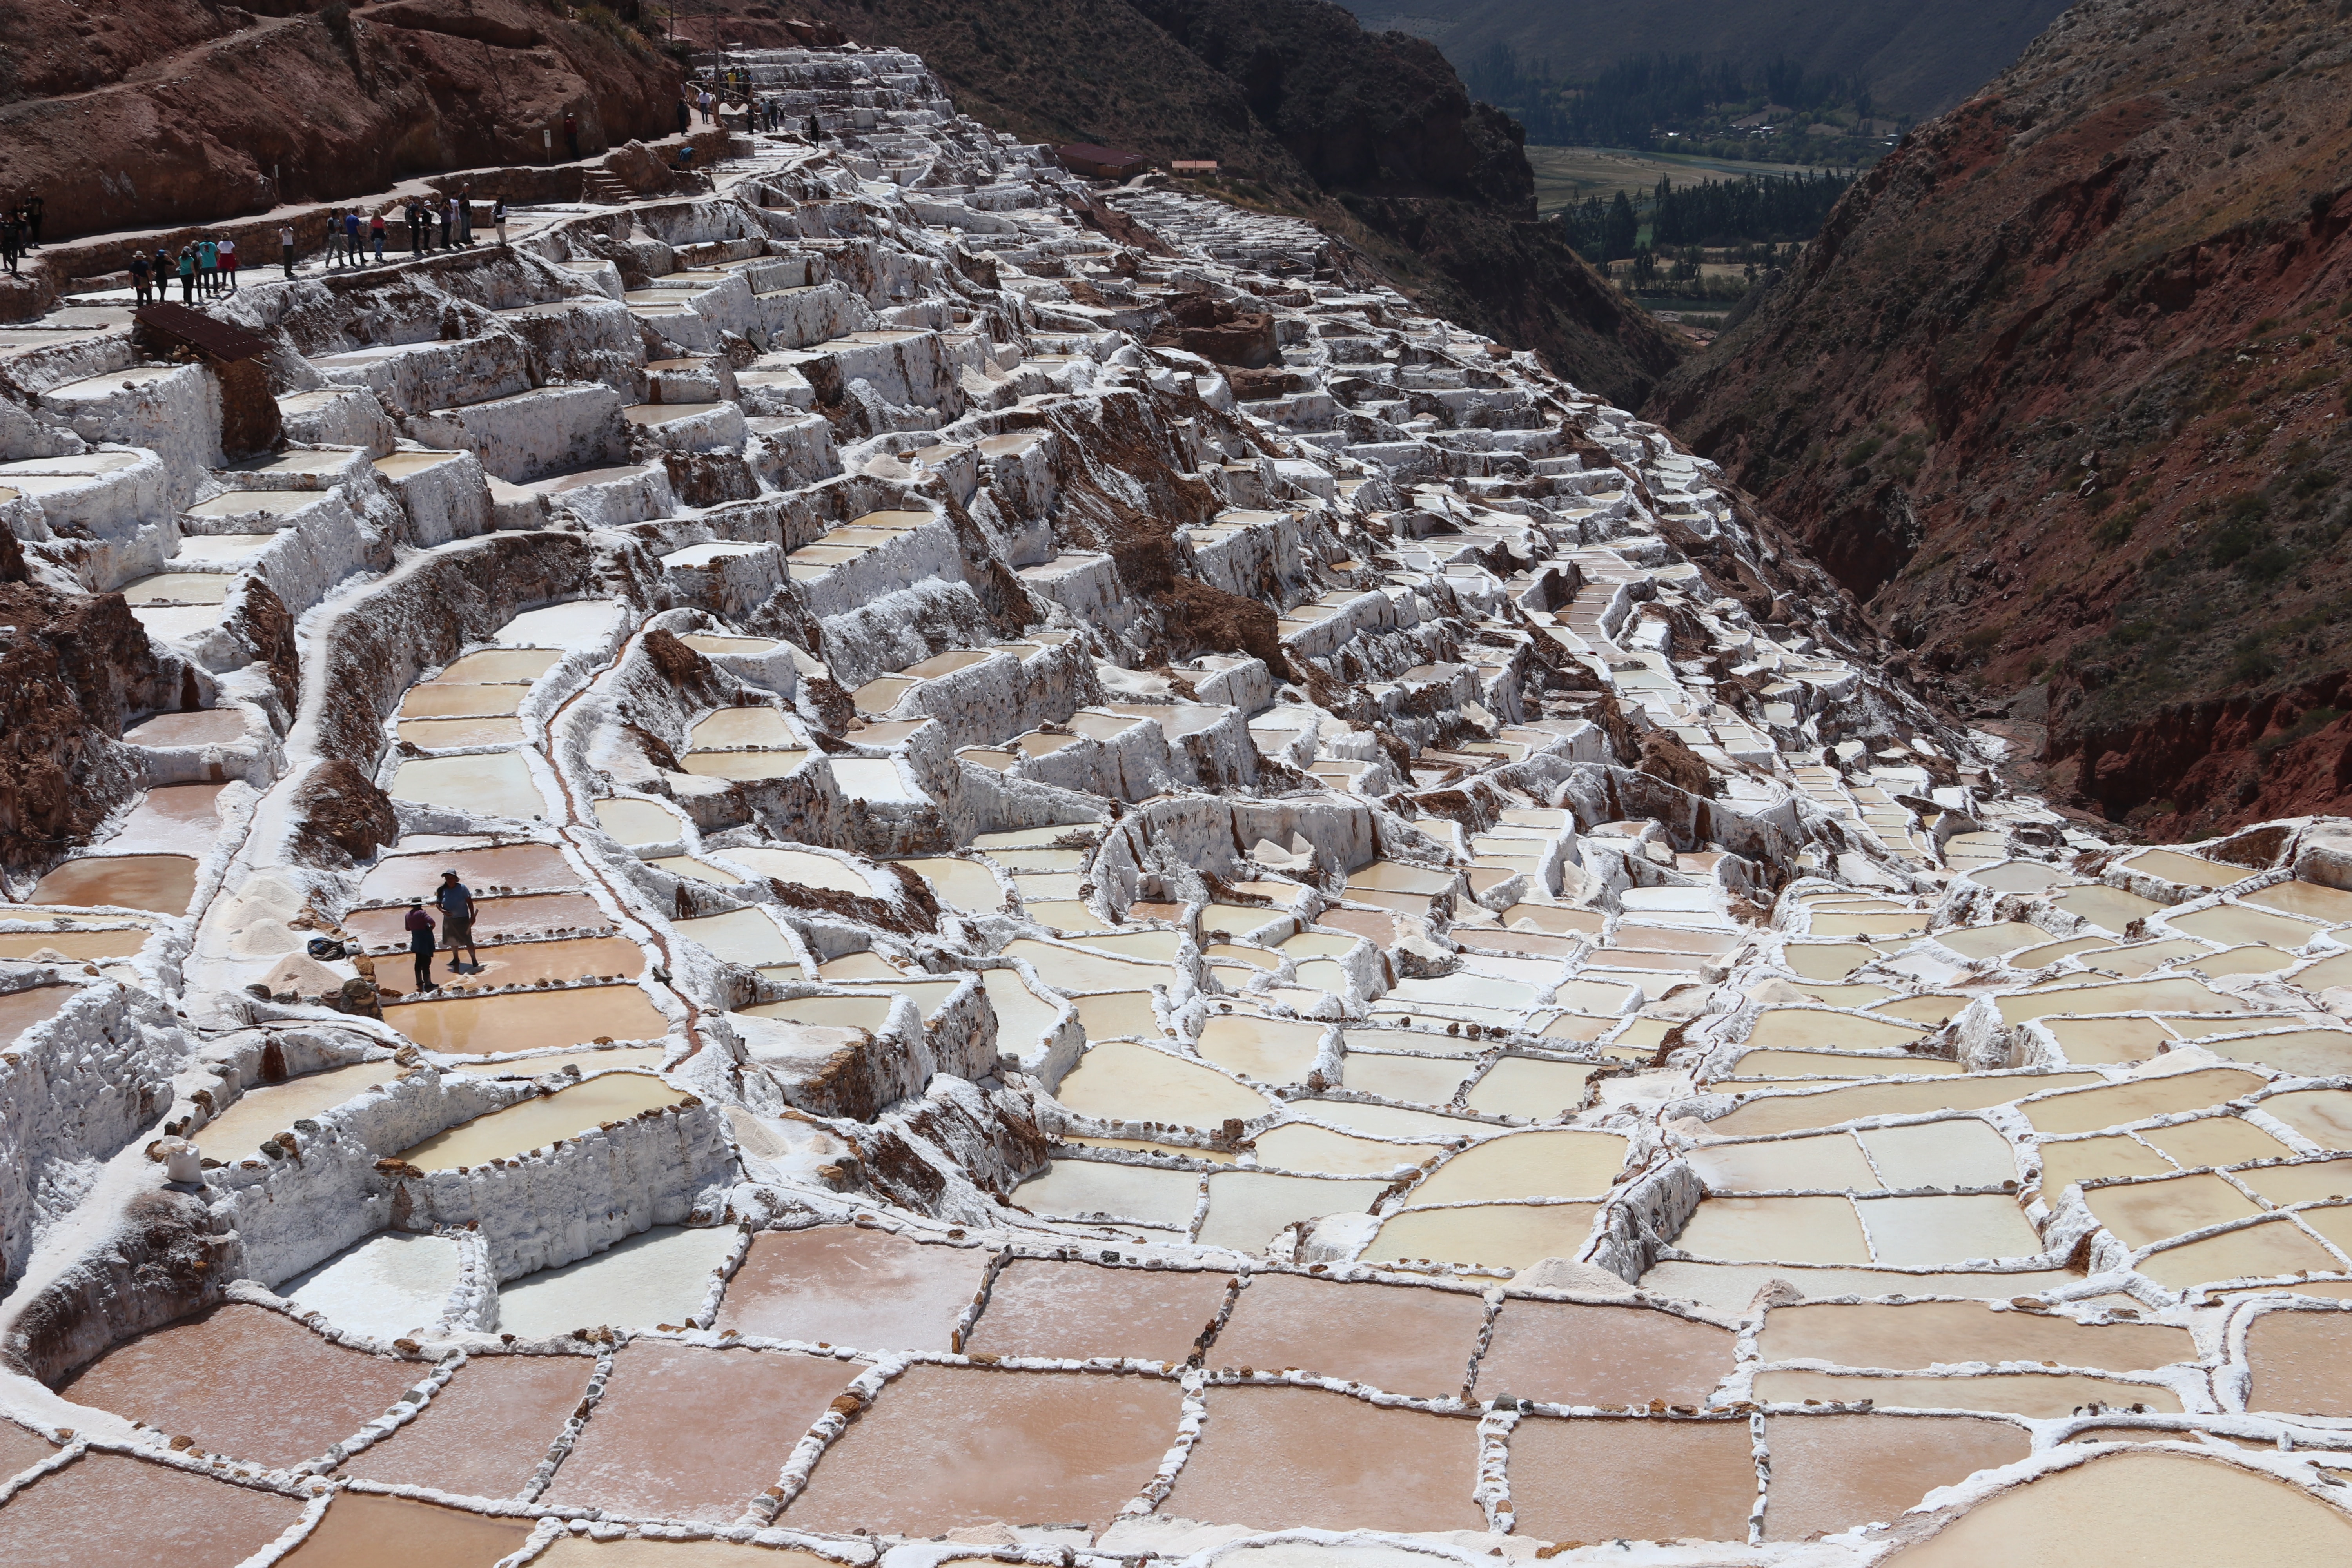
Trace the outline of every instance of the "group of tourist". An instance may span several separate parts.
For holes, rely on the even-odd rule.
[[[179,278],[183,303],[193,304],[200,298],[224,297],[237,291],[238,261],[236,238],[226,235],[219,237],[201,237],[182,246],[176,255],[160,245],[151,259],[142,252],[134,252],[128,268],[139,304],[143,305],[166,297],[172,278]]]

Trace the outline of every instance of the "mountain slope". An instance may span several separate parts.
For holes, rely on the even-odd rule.
[[[2105,814],[2172,834],[2352,802],[2352,563],[2338,546],[2352,522],[2346,380],[2352,279],[2352,40],[2345,0],[2283,0],[2259,12],[2213,0],[2153,5],[2085,0],[1979,98],[1917,131],[1843,202],[1794,271],[1737,329],[1669,380],[1649,409],[1755,491],[1858,595],[1911,665],[1966,712],[2006,718],[2057,789]]]
[[[1857,77],[1869,86],[1881,110],[1906,116],[1939,112],[1977,89],[2064,8],[2064,0],[1977,0],[1970,5],[1926,7],[1887,0],[1341,0],[1369,29],[1397,28],[1430,38],[1460,65],[1498,44],[1509,45],[1523,62],[1548,61],[1553,75],[1577,80],[1605,64],[1637,54],[1692,54],[1753,64],[1782,57],[1812,71]]]
[[[855,39],[901,46],[922,55],[966,113],[1026,138],[1111,142],[1162,159],[1211,157],[1256,185],[1249,199],[1305,217],[1360,247],[1400,286],[1434,310],[1542,353],[1558,372],[1617,400],[1638,402],[1680,353],[1655,320],[1610,288],[1576,255],[1557,226],[1535,222],[1533,182],[1514,122],[1469,97],[1439,51],[1421,40],[1365,33],[1342,7],[1315,0],[1001,0],[944,7],[925,0],[811,0],[790,12],[832,22]],[[773,7],[713,0],[714,21],[692,24],[698,41],[761,43],[782,22],[750,15]]]
[[[586,152],[676,131],[672,108],[683,69],[630,29],[567,19],[539,0],[395,0],[355,9],[337,0],[252,0],[243,8],[204,0],[157,5],[147,0],[0,0],[0,193],[44,195],[47,238],[195,222],[266,210],[277,201],[320,200],[381,189],[414,174],[456,167],[544,162],[562,155],[562,118],[575,113]]]

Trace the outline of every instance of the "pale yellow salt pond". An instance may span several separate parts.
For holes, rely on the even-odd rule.
[[[2343,1272],[2347,1263],[2284,1215],[2152,1253],[2135,1265],[2136,1270],[2168,1289],[2179,1290],[2212,1281],[2311,1273]]]
[[[1944,1267],[1980,1258],[1988,1261],[2034,1257],[2042,1250],[2039,1236],[2014,1200],[2002,1195],[1899,1195],[1861,1200],[1855,1204],[1877,1264],[1895,1267]],[[1821,1261],[1840,1262],[1844,1258],[1825,1258]]]
[[[1987,1122],[1970,1116],[1864,1131],[1857,1134],[1888,1187],[1902,1189],[1926,1186],[1961,1187],[1994,1187],[2018,1178],[2016,1159],[2008,1142]]]
[[[1784,1050],[1747,1051],[1734,1062],[1730,1077],[1737,1079],[1790,1079],[1809,1077],[1864,1078],[1956,1074],[1962,1071],[1958,1063],[1948,1058],[1906,1055],[1859,1055]]]
[[[2041,892],[2056,886],[2075,884],[2081,880],[2044,863],[2028,861],[2010,861],[1969,868],[1967,873],[1970,879],[1998,893],[2011,894]]]
[[[688,736],[689,750],[709,751],[740,748],[797,749],[805,743],[795,727],[776,709],[762,706],[719,709],[693,723]]]
[[[1164,963],[1133,963],[1074,947],[1024,938],[1004,944],[1003,956],[1025,960],[1046,984],[1064,993],[1121,991],[1148,991],[1153,983],[1165,984],[1169,974]]]
[[[2039,947],[2048,942],[2051,934],[2027,923],[2012,921],[1980,927],[1950,929],[1935,933],[1935,942],[1969,959],[1984,959]]]
[[[750,658],[762,658],[776,651],[782,645],[771,638],[697,633],[680,636],[679,640],[690,648],[708,656]]]
[[[1925,1113],[1946,1110],[1981,1110],[2031,1094],[2102,1082],[2097,1075],[2087,1073],[2019,1073],[1992,1075],[1958,1075],[1937,1079],[1840,1087],[1821,1091],[1759,1094],[1706,1125],[1709,1134],[1744,1136],[1801,1131],[1873,1117]]]
[[[2116,1134],[2054,1141],[2042,1140],[2039,1146],[2042,1160],[2042,1188],[2044,1197],[2053,1199],[2068,1185],[2102,1177],[2168,1174],[2175,1169],[2169,1161],[2128,1135]]]
[[[739,1010],[750,1016],[825,1028],[859,1029],[877,1034],[887,1026],[892,1004],[890,995],[867,994],[864,995],[816,995],[751,1005]],[[915,997],[919,1012],[923,1009],[924,996]],[[950,993],[955,983],[942,982]]]
[[[682,1103],[688,1097],[650,1074],[623,1071],[600,1075],[550,1096],[540,1096],[468,1121],[403,1151],[399,1159],[427,1171],[468,1167],[518,1155],[597,1128],[602,1122],[629,1118],[647,1110]]]
[[[1323,1124],[1381,1138],[1395,1138],[1411,1140],[1484,1138],[1507,1130],[1488,1123],[1407,1108],[1345,1100],[1299,1100],[1289,1102],[1289,1109],[1297,1114]]]
[[[2092,1131],[2159,1116],[2208,1109],[2262,1089],[2265,1081],[2251,1073],[2229,1068],[2208,1068],[2053,1095],[2028,1102],[2021,1109],[2038,1132],[2052,1134]]]
[[[2322,933],[2325,927],[2266,910],[2223,904],[2186,914],[2168,917],[2166,923],[2179,931],[2223,944],[2259,943],[2280,948],[2299,948]]]
[[[1486,1114],[1542,1120],[1581,1109],[1591,1075],[1601,1068],[1597,1066],[1506,1055],[1493,1063],[1464,1099],[1465,1108]]]
[[[1701,1201],[1672,1245],[1680,1251],[1698,1257],[1739,1261],[1788,1261],[1868,1265],[1874,1261],[1853,1203],[1843,1196],[1708,1197]]]
[[[1412,1192],[1410,1200],[1416,1207],[1455,1203],[1487,1204],[1544,1198],[1599,1197],[1608,1192],[1622,1167],[1627,1152],[1627,1140],[1615,1133],[1579,1130],[1544,1130],[1513,1133],[1482,1142],[1453,1156]]]
[[[1850,937],[1886,939],[1914,936],[1926,932],[1927,918],[1926,911],[1894,910],[1874,913],[1819,912],[1810,917],[1808,933],[1817,937]]]
[[[523,684],[483,684],[433,681],[414,686],[404,694],[397,711],[401,720],[514,717],[530,688]]]
[[[1354,1175],[1393,1174],[1401,1168],[1418,1165],[1445,1152],[1440,1145],[1379,1142],[1307,1123],[1293,1122],[1273,1128],[1255,1139],[1255,1153],[1261,1165],[1283,1170]]]
[[[1686,1152],[1685,1159],[1710,1193],[1822,1191],[1875,1191],[1881,1184],[1859,1144],[1847,1133],[1740,1143],[1713,1144]]]
[[[2294,879],[2243,895],[2242,903],[2255,904],[2336,925],[2352,923],[2352,892]]]
[[[2173,1034],[2157,1019],[2137,1017],[2045,1017],[2037,1023],[2051,1035],[2068,1061],[2088,1065],[2118,1065],[2147,1059],[2176,1041]]]
[[[2108,1371],[2149,1370],[2199,1359],[2194,1338],[2182,1328],[2144,1323],[2089,1324],[2055,1313],[1992,1310],[1990,1304],[1973,1301],[1934,1300],[1906,1303],[1812,1304],[1772,1307],[1758,1337],[1758,1358],[1766,1363],[1811,1360],[1845,1367],[1903,1371],[1969,1363],[2038,1363]]]
[[[2085,1203],[2095,1216],[2126,1247],[2136,1250],[2188,1232],[2252,1216],[2260,1211],[2257,1205],[2220,1176],[2201,1173],[2162,1177],[2154,1180],[2094,1188],[2084,1194]]]
[[[1881,956],[1877,949],[1864,944],[1846,942],[1807,942],[1792,940],[1784,947],[1783,961],[1800,977],[1817,982],[1834,982],[1843,980],[1853,971]]]
[[[623,845],[659,845],[677,842],[683,836],[683,822],[675,813],[648,800],[631,797],[615,797],[594,801],[593,808],[602,829]]]
[[[2269,1096],[2261,1101],[2260,1109],[2325,1149],[2352,1150],[2352,1093],[2342,1089],[2297,1090]]]
[[[800,768],[811,754],[804,750],[781,749],[689,752],[679,760],[686,774],[750,782],[786,777]]]
[[[746,868],[755,876],[808,888],[835,890],[862,897],[875,897],[873,886],[855,868],[837,859],[808,850],[755,846],[733,847],[709,852]]]
[[[1883,1563],[1895,1568],[2334,1568],[2352,1558],[2352,1519],[2304,1489],[2221,1460],[2174,1450],[2129,1449],[2101,1456],[1983,1500],[1923,1542],[1899,1549]]]
[[[731,910],[719,915],[692,918],[674,922],[680,935],[698,943],[723,961],[754,967],[792,962],[795,954],[776,921],[757,908]]]
[[[2168,1387],[2065,1373],[1984,1374],[1940,1377],[1861,1376],[1814,1371],[1762,1371],[1756,1375],[1753,1398],[1765,1404],[1873,1400],[1880,1408],[1948,1409],[2006,1413],[2044,1419],[2064,1417],[2080,1406],[2095,1403],[2127,1409],[2137,1404],[2152,1411],[2179,1412],[2182,1406]]]
[[[1324,1030],[1321,1025],[1236,1014],[1213,1016],[1202,1026],[1195,1049],[1202,1058],[1246,1079],[1271,1083],[1304,1082],[1317,1058]]]
[[[486,746],[510,746],[521,743],[524,735],[519,721],[504,718],[471,718],[464,719],[438,719],[403,721],[396,727],[399,741],[426,751],[450,751]]]
[[[1161,963],[1176,960],[1183,942],[1182,933],[1172,931],[1139,931],[1086,936],[1081,944],[1087,948],[1113,954],[1125,959]]]
[[[1124,992],[1076,996],[1073,1001],[1085,1037],[1091,1041],[1130,1037],[1156,1038],[1165,1037],[1150,992]]]
[[[2206,1041],[2203,1047],[2221,1057],[2278,1068],[2302,1077],[2325,1078],[2352,1073],[2352,1032],[2337,1029],[2306,1029]]]
[[[1924,1029],[1906,1021],[1886,1021],[1824,1009],[1774,1007],[1760,1012],[1746,1042],[1751,1049],[1774,1048],[1867,1050],[1894,1050],[1922,1036]]]
[[[1349,1089],[1394,1100],[1441,1106],[1448,1104],[1471,1068],[1461,1059],[1350,1052],[1344,1058],[1342,1080]]]
[[[2051,1016],[2156,1012],[2169,1013],[2229,1012],[2245,1005],[2241,1000],[2220,994],[2196,979],[2181,976],[2105,984],[2088,982],[2088,977],[2073,977],[2000,998],[1996,1004],[2005,1024],[2012,1025]]]
[[[2167,848],[2149,848],[2130,856],[2120,863],[2126,869],[2187,887],[2223,888],[2254,874],[2250,869]]]
[[[397,1079],[404,1069],[388,1058],[333,1068],[291,1079],[280,1085],[249,1088],[239,1099],[189,1136],[208,1156],[230,1162],[255,1152],[262,1142],[290,1127],[297,1119],[313,1117],[353,1099],[373,1087]]]
[[[1498,1204],[1470,1207],[1402,1210],[1386,1219],[1361,1260],[1371,1263],[1425,1260],[1517,1270],[1550,1257],[1578,1258],[1589,1243],[1599,1205],[1579,1203],[1531,1205]]]
[[[1642,1276],[1641,1285],[1649,1293],[1694,1301],[1730,1316],[1747,1313],[1758,1291],[1774,1281],[1785,1282],[1807,1299],[1934,1294],[2002,1299],[2077,1284],[2082,1277],[2062,1270],[2032,1269],[1996,1272],[1937,1271],[1933,1275],[1863,1268],[1667,1259],[1654,1265]]]
[[[1063,1081],[1056,1098],[1076,1113],[1110,1121],[1155,1121],[1215,1131],[1231,1119],[1248,1121],[1263,1116],[1272,1108],[1262,1096],[1206,1066],[1145,1045],[1117,1040],[1093,1045]]]
[[[1921,994],[1883,1002],[1874,1006],[1873,1011],[1879,1016],[1905,1020],[1926,1028],[1939,1026],[1969,1004],[1969,997],[1944,994]]]
[[[2005,961],[2010,966],[2022,971],[2038,969],[2058,962],[2063,958],[2094,950],[2115,951],[2112,939],[2103,936],[2082,936],[2042,944],[2011,952]]]
[[[1380,1178],[1340,1178],[1281,1174],[1255,1171],[1220,1171],[1208,1176],[1209,1207],[1195,1240],[1201,1246],[1225,1247],[1249,1254],[1262,1251],[1278,1232],[1293,1223],[1327,1215],[1364,1213],[1388,1185]]]
[[[533,820],[541,816],[548,807],[520,752],[501,753],[408,761],[399,764],[390,793],[394,798],[482,816]]]
[[[2163,910],[2167,906],[2126,891],[2098,884],[2069,889],[2052,900],[2055,906],[2100,928],[2121,935],[2133,921]]]
[[[908,859],[898,862],[928,879],[940,900],[948,907],[971,913],[999,913],[1004,907],[1006,894],[990,868],[980,861],[944,857]]]
[[[563,657],[561,650],[551,648],[492,648],[467,654],[447,667],[432,683],[480,683],[484,684],[532,683],[556,666]]]
[[[679,855],[652,858],[646,862],[650,868],[679,879],[697,881],[714,887],[725,889],[738,886],[748,879],[743,874],[692,856]]]
[[[1111,1217],[1178,1231],[1190,1229],[1198,1203],[1202,1175],[1192,1172],[1089,1160],[1060,1159],[1050,1162],[1044,1173],[1015,1188],[1011,1201],[1036,1215],[1074,1218]]]
[[[635,985],[591,985],[387,1003],[383,1017],[390,1026],[427,1049],[456,1055],[484,1055],[579,1045],[599,1038],[649,1039],[666,1036],[670,1022]]]

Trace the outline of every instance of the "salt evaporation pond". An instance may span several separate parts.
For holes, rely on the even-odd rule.
[[[466,1121],[400,1152],[400,1160],[427,1171],[456,1169],[513,1156],[597,1128],[603,1121],[625,1119],[647,1110],[681,1103],[687,1097],[651,1074],[625,1071],[603,1074],[551,1095],[533,1098]]]
[[[551,1338],[588,1325],[648,1329],[661,1323],[684,1323],[703,1310],[717,1270],[730,1258],[741,1234],[730,1226],[705,1227],[660,1226],[631,1237],[590,1258],[501,1284],[499,1295],[499,1330],[528,1339]]]

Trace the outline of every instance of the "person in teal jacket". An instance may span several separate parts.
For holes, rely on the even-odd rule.
[[[196,262],[193,247],[184,247],[177,259],[177,267],[183,289],[184,304],[193,305],[194,298]]]

